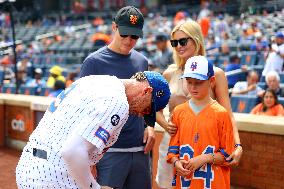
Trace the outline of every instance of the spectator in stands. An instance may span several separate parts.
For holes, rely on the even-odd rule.
[[[11,61],[8,55],[5,55],[0,61],[0,71],[4,72],[3,73],[3,83],[11,83],[14,78],[15,78],[15,74],[13,70],[11,68],[12,64],[11,66]]]
[[[225,71],[226,73],[230,73],[230,71],[237,70],[239,70],[243,72],[247,71],[247,66],[245,65],[241,66],[240,63],[240,59],[238,55],[236,54],[232,54],[230,57],[229,61],[230,61],[225,67]],[[238,74],[232,74],[227,76],[228,83],[228,87],[229,89],[233,88],[236,83],[241,80],[240,73],[236,73]]]
[[[63,81],[65,84],[65,80],[66,81],[64,76],[62,75],[62,71],[63,71],[61,67],[56,65],[57,66],[53,66],[50,70],[49,69],[50,75],[47,81],[47,87],[53,88],[56,81],[59,80]]]
[[[219,51],[220,53],[219,49],[221,45],[220,43],[216,42],[215,37],[212,33],[210,36],[209,34],[206,44],[206,50],[208,54],[213,55],[219,55]]]
[[[41,91],[41,88],[46,86],[46,82],[42,77],[42,69],[40,68],[36,68],[34,72],[35,76],[34,78],[27,81],[26,86],[31,87],[37,87],[36,94],[37,95],[39,95]]]
[[[229,43],[231,40],[230,41],[230,37],[228,33],[229,32],[222,32],[221,35],[220,44],[221,42],[221,53],[224,55],[229,55],[230,51]]]
[[[211,15],[211,10],[210,12],[209,7],[210,5],[208,1],[202,1],[201,4],[201,9],[198,16],[198,19],[207,18]]]
[[[54,85],[53,89],[52,90],[49,94],[48,97],[57,97],[63,90],[64,92],[65,86],[65,82],[61,81],[62,80],[57,80]]]
[[[232,90],[232,95],[240,95],[238,94],[247,95],[251,95],[255,96],[256,95],[261,96],[263,93],[263,89],[258,86],[257,87],[258,80],[259,82],[259,77],[257,72],[255,71],[250,71],[248,74],[246,80],[248,81],[240,81],[235,84],[233,89]]]
[[[282,31],[280,31],[276,33],[275,38],[275,44],[272,44],[271,47],[270,53],[269,53],[267,58],[266,61],[263,72],[262,71],[262,76],[266,76],[266,74],[270,71],[275,71],[279,73],[282,72],[283,67],[284,55],[284,35]]]
[[[99,48],[103,46],[108,45],[111,41],[111,37],[107,34],[104,33],[100,31],[96,32],[96,33],[92,35],[91,40],[93,43],[94,47]]]
[[[214,26],[214,30],[216,37],[221,38],[221,34],[225,32],[228,32],[229,31],[229,27],[227,21],[226,21],[223,13],[219,13],[219,14],[216,20],[215,21]]]
[[[258,23],[255,22],[251,23],[251,27],[247,29],[247,35],[252,37],[258,32],[260,32],[259,27],[258,29],[257,24]]]
[[[281,88],[280,85],[280,78],[279,74],[275,71],[271,71],[266,75],[265,80],[266,84],[265,89],[269,89],[273,90],[276,94],[276,95],[280,97],[284,97],[284,88]],[[262,95],[263,97],[263,94]]]
[[[173,19],[173,24],[174,26],[185,21],[186,21],[187,17],[187,13],[184,11],[178,11],[175,15]]]
[[[266,42],[265,38],[264,40],[261,32],[257,32],[256,34],[255,32],[255,38],[254,42],[250,45],[250,50],[253,51],[261,52],[265,52],[269,50],[269,45],[267,40]]]
[[[96,16],[98,17],[95,17],[92,23],[95,28],[98,26],[105,24],[104,23],[104,21],[102,17],[100,16]]]
[[[283,116],[284,114],[283,106],[282,105],[278,103],[278,98],[274,90],[270,89],[266,89],[268,90],[265,90],[264,95],[262,99],[262,102],[254,107],[251,111],[250,113],[252,114],[261,115],[278,116]]]
[[[75,14],[81,14],[85,12],[86,8],[82,2],[79,1],[81,0],[75,0],[73,4],[72,9]]]
[[[209,14],[208,16],[200,18],[199,21],[199,23],[201,27],[202,33],[204,38],[207,38],[210,28],[210,19]]]
[[[75,80],[77,76],[77,73],[73,72],[72,72],[68,74],[66,82],[66,87],[69,87]]]
[[[21,87],[21,85],[25,85],[27,81],[27,74],[26,70],[25,70],[22,68],[21,68],[17,70],[17,77],[12,79],[13,83],[17,83],[15,84],[19,87]]]
[[[116,143],[105,153],[103,157],[97,165],[97,180],[100,185],[106,185],[111,187],[143,189],[151,189],[151,182],[150,161],[149,152],[153,147],[155,139],[153,125],[147,127],[142,117],[130,115],[120,134]],[[136,71],[145,71],[148,67],[148,60],[140,53],[135,50],[134,47],[137,43],[138,39],[143,36],[143,31],[144,19],[140,10],[132,6],[127,6],[120,9],[117,13],[112,24],[113,40],[109,45],[101,48],[97,51],[89,55],[84,61],[81,71],[80,77],[91,75],[113,75],[123,79],[129,79]]]
[[[177,105],[183,103],[189,99],[188,92],[185,90],[183,81],[179,79],[183,72],[186,61],[191,57],[198,55],[205,55],[204,39],[203,39],[200,25],[194,21],[186,21],[175,26],[171,34],[171,44],[174,49],[173,52],[173,57],[175,64],[170,65],[167,70],[163,73],[164,77],[168,80],[172,94],[169,103],[169,111],[172,112]],[[177,130],[171,121],[171,119],[167,120],[162,111],[161,111],[156,114],[158,124],[164,128],[165,130],[164,136],[160,145],[159,151],[158,172],[156,178],[158,185],[162,188],[171,188],[171,182],[173,177],[172,172],[172,166],[170,166],[166,163],[166,159],[170,135],[174,136]],[[214,87],[211,88],[210,93],[212,98],[216,100],[229,111],[234,126],[234,138],[236,146],[236,149],[228,159],[233,158],[232,164],[237,165],[242,155],[242,149],[238,132],[231,110],[230,100],[229,98],[226,78],[224,72],[220,68],[214,67],[216,81]]]
[[[165,34],[161,33],[155,36],[155,42],[157,49],[153,59],[153,64],[154,70],[159,72],[162,73],[169,65],[173,63],[172,54],[172,49],[168,47],[168,36]]]
[[[33,77],[33,66],[31,62],[28,60],[30,59],[28,55],[29,54],[24,54],[21,56],[21,60],[18,62],[17,63],[17,69],[20,70],[24,70],[27,74],[28,77]]]

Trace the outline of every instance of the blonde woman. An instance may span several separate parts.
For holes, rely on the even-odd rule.
[[[178,105],[189,99],[188,93],[185,89],[183,82],[180,78],[182,74],[186,60],[193,56],[200,55],[205,56],[205,48],[200,26],[196,21],[186,21],[175,26],[171,33],[171,44],[174,49],[173,52],[173,57],[175,64],[170,65],[168,68],[163,74],[169,83],[172,94],[168,105],[169,107],[169,115],[171,115],[172,110]],[[166,159],[170,137],[176,134],[176,127],[172,124],[170,119],[167,121],[162,111],[157,112],[157,121],[159,125],[163,127],[166,131],[160,145],[159,153],[158,168],[156,178],[157,185],[162,188],[171,188],[171,183],[173,176],[173,166],[167,164]],[[238,165],[240,159],[242,154],[242,149],[238,132],[232,112],[228,93],[227,82],[224,72],[220,68],[214,67],[216,81],[210,92],[210,96],[218,102],[229,111],[233,124],[235,146],[235,150],[228,159],[233,159],[229,165]]]

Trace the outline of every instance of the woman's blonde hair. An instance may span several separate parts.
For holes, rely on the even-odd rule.
[[[174,27],[174,28],[171,33],[171,38],[173,38],[174,33],[177,31],[182,31],[188,35],[194,42],[196,49],[194,55],[200,55],[205,56],[205,49],[204,40],[202,34],[200,25],[196,22],[191,20],[192,21],[186,21],[181,23]],[[179,68],[182,69],[184,68],[185,62],[186,61],[179,57],[175,49],[173,52],[173,57],[174,61]]]

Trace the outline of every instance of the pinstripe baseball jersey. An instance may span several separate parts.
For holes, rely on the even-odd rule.
[[[122,82],[114,76],[88,76],[80,79],[75,82],[58,96],[51,104],[37,127],[31,135],[27,144],[24,149],[16,169],[17,184],[19,188],[79,188],[77,183],[68,173],[66,167],[60,153],[61,148],[68,137],[75,133],[81,136],[96,147],[93,151],[89,152],[89,162],[90,166],[96,164],[105,152],[117,139],[122,127],[128,119],[129,107],[125,92],[125,88]],[[35,150],[41,152],[40,156],[34,154]]]
[[[217,153],[219,149],[224,149],[229,155],[234,151],[233,136],[233,132],[231,120],[228,112],[220,105],[215,101],[205,107],[197,114],[195,114],[189,105],[188,101],[176,107],[173,112],[173,123],[178,127],[176,135],[171,138],[168,153],[168,161],[169,163],[174,156],[183,159],[189,159],[202,154]],[[219,188],[226,189],[230,189],[230,168],[225,166],[226,162],[223,166],[207,164],[196,170],[188,179],[180,176],[174,176],[173,183],[172,182],[173,188],[184,188],[199,189],[210,188],[215,189]]]

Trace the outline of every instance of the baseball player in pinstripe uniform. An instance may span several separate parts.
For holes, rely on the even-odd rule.
[[[81,78],[75,82],[58,96],[54,102],[52,102],[36,129],[32,133],[27,144],[24,148],[16,169],[16,177],[18,188],[38,188],[42,189],[59,188],[97,188],[111,188],[106,186],[100,186],[93,177],[90,167],[98,162],[103,155],[107,150],[117,139],[122,127],[128,118],[129,114],[143,115],[146,122],[153,124],[156,112],[165,107],[168,102],[170,95],[169,87],[166,81],[159,73],[155,72],[146,71],[137,73],[130,79],[121,80],[113,76],[89,76]]]

